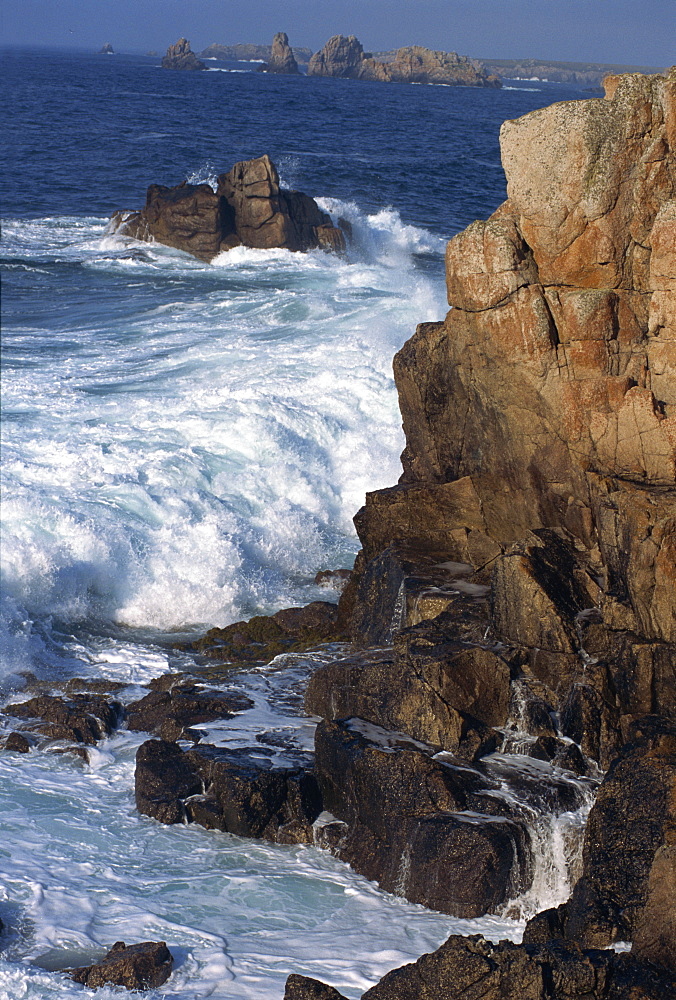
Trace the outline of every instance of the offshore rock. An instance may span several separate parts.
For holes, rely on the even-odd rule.
[[[266,155],[257,159],[236,163],[231,171],[218,177],[217,192],[207,184],[192,185],[184,182],[173,188],[152,184],[148,190],[144,209],[137,212],[116,212],[112,219],[112,229],[124,235],[149,242],[155,241],[184,250],[205,261],[210,261],[221,252],[241,245],[265,249],[277,247],[300,251],[321,247],[339,252],[345,250],[345,241],[341,230],[333,226],[329,216],[320,210],[315,201],[304,193],[281,189],[276,167]]]
[[[315,53],[309,61],[307,72],[307,76],[326,76],[348,78],[357,78],[365,57],[363,47],[357,38],[353,35],[349,36],[335,35],[330,38],[321,50]]]
[[[207,68],[204,63],[200,61],[191,49],[189,40],[181,37],[175,44],[169,46],[165,55],[162,60],[162,68],[183,71],[206,70]]]
[[[317,980],[308,977],[292,974],[287,980],[285,989],[284,1000],[345,1000],[344,996],[332,987]]]
[[[69,974],[72,979],[92,989],[111,984],[124,987],[130,990],[144,990],[157,988],[167,981],[172,971],[173,959],[164,942],[145,942],[128,946],[123,942],[116,942],[100,963],[72,970]]]
[[[287,33],[279,32],[273,38],[269,60],[260,67],[261,71],[285,75],[299,75],[299,70],[293,51],[289,45]]]
[[[135,786],[136,805],[139,811],[167,824],[192,821],[211,829],[288,844],[313,842],[313,823],[322,810],[321,797],[312,771],[301,768],[272,768],[261,763],[260,757],[241,752],[205,745],[183,752],[177,744],[152,739],[143,744],[137,752]]]
[[[449,53],[430,50],[420,46],[412,46],[400,48],[391,62],[380,61],[365,53],[361,44],[355,36],[336,35],[329,39],[323,48],[313,55],[308,66],[308,75],[337,77],[385,82],[395,82],[500,87],[501,83],[497,76],[487,74],[479,64],[453,52]]]

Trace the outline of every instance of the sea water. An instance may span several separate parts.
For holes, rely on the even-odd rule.
[[[127,684],[122,700],[140,697],[148,680],[193,663],[173,646],[218,624],[338,595],[313,585],[317,570],[350,567],[359,544],[351,521],[366,492],[396,483],[403,438],[390,364],[418,322],[442,319],[446,308],[443,269],[444,241],[475,218],[488,216],[505,196],[497,140],[500,122],[574,93],[551,87],[488,91],[266,76],[246,66],[216,66],[245,72],[170,73],[150,58],[15,51],[4,53],[3,252],[3,587],[0,683],[4,701],[24,698],[27,672],[57,684],[72,676],[107,677]],[[279,847],[190,826],[166,827],[136,813],[133,801],[134,753],[145,737],[122,730],[90,752],[88,761],[47,752],[0,753],[0,915],[6,926],[0,963],[0,997],[89,996],[58,970],[97,959],[114,941],[165,940],[175,958],[175,972],[156,996],[279,999],[290,971],[318,976],[354,999],[388,970],[436,947],[453,931],[519,939],[522,923],[494,917],[461,922],[388,895],[315,847]],[[236,249],[206,264],[170,248],[112,236],[107,223],[113,210],[141,206],[148,183],[212,182],[235,161],[268,152],[286,184],[313,195],[327,212],[350,221],[354,233],[347,256]],[[311,656],[285,658],[233,677],[231,684],[255,700],[249,713],[210,728],[209,739],[297,759],[311,752],[313,722],[301,716],[302,688],[313,667],[341,651],[330,647]]]

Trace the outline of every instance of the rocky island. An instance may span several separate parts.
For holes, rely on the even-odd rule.
[[[190,42],[184,38],[180,38],[175,44],[169,46],[165,55],[162,60],[162,68],[167,69],[184,71],[203,70],[207,69],[204,63],[200,61],[190,47]]]
[[[313,199],[302,193],[281,188],[276,167],[267,155],[257,159],[236,163],[228,173],[219,176],[216,191],[208,184],[195,185],[184,182],[172,188],[154,184],[148,189],[145,207],[139,211],[115,213],[111,222],[112,230],[126,236],[150,242],[156,241],[185,251],[207,262],[222,252],[241,245],[261,249],[280,247],[295,251],[304,251],[320,247],[340,252],[345,249],[345,238],[342,230],[332,224],[329,215],[321,211]]]
[[[268,61],[260,67],[261,71],[270,73],[274,73],[284,75],[297,75],[300,73],[293,51],[289,45],[288,36],[283,31],[274,35]]]
[[[419,46],[411,46],[398,49],[391,61],[379,60],[364,52],[362,45],[356,37],[339,35],[331,37],[320,51],[314,54],[309,63],[307,72],[308,76],[326,76],[387,82],[424,83],[490,87],[501,87],[499,78],[484,71],[478,63],[458,54],[430,50]]]

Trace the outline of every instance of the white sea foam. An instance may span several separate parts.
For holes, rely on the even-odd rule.
[[[15,257],[47,268],[64,267],[106,276],[112,290],[99,306],[78,318],[75,302],[65,325],[42,329],[38,323],[13,332],[7,339],[12,365],[5,370],[4,407],[15,417],[4,438],[5,516],[2,558],[6,591],[15,603],[21,622],[51,614],[67,620],[105,619],[138,628],[172,629],[229,622],[254,611],[307,600],[316,570],[350,564],[357,546],[351,520],[367,491],[397,480],[402,439],[390,358],[420,320],[439,318],[444,312],[442,280],[417,272],[413,254],[440,246],[422,231],[403,224],[392,209],[367,217],[354,206],[332,201],[326,207],[352,221],[356,237],[348,260],[319,252],[233,250],[207,265],[172,249],[106,235],[103,220],[42,220],[9,224]]]

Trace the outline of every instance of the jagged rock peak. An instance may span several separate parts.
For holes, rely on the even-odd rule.
[[[114,50],[112,44],[108,42],[103,45],[99,51],[99,54],[114,54]]]
[[[167,69],[180,70],[206,70],[207,68],[204,63],[200,61],[190,47],[190,43],[187,39],[182,37],[175,44],[168,47],[166,54],[162,60],[162,67]]]
[[[335,35],[330,38],[321,50],[313,55],[309,63],[307,72],[308,76],[316,75],[349,78],[357,78],[362,63],[365,57],[362,45],[354,35],[349,36]]]
[[[299,74],[298,66],[292,50],[289,44],[287,33],[279,32],[273,38],[270,57],[267,63],[261,67],[261,71],[285,75],[294,75]]]

